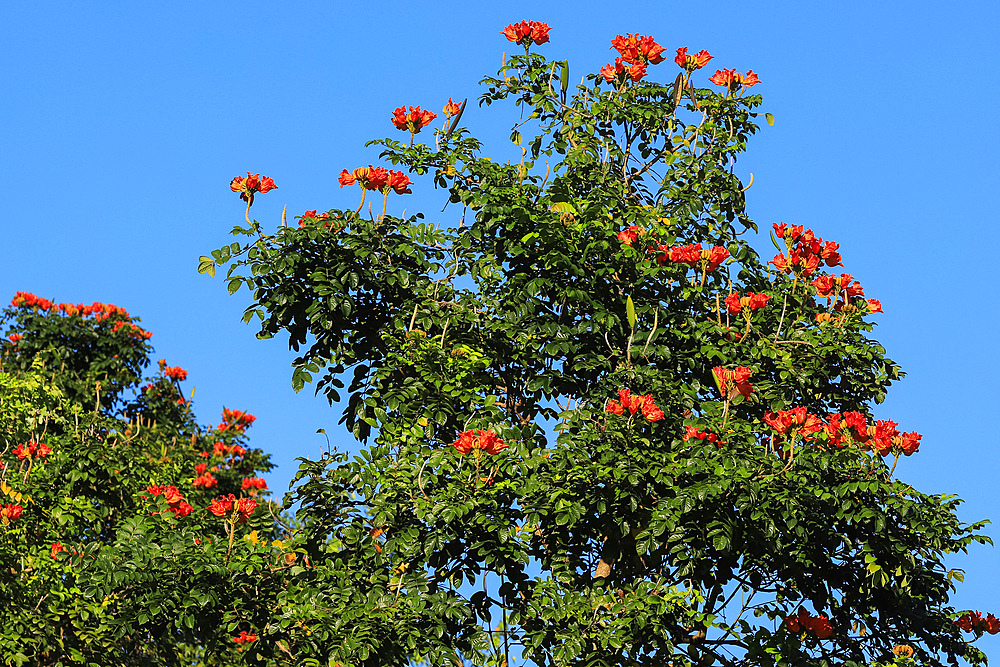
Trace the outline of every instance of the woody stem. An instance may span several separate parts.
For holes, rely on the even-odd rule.
[[[363,204],[364,206],[367,190],[367,189],[362,186],[362,199],[356,212],[359,216],[361,210],[363,209]]]
[[[247,224],[250,225],[251,223],[249,217],[249,212],[251,204],[250,200],[248,199],[245,216]]]

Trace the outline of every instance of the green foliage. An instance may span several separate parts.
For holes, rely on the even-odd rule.
[[[228,665],[241,657],[235,625],[251,630],[274,594],[256,581],[252,588],[233,574],[271,571],[285,553],[272,544],[281,531],[270,510],[259,508],[247,524],[232,525],[205,510],[211,499],[227,494],[246,495],[242,481],[272,467],[261,450],[247,449],[243,428],[205,429],[197,424],[177,380],[160,373],[132,397],[125,390],[138,384],[150,350],[144,339],[114,322],[132,323],[126,314],[99,319],[75,307],[58,309],[30,295],[19,294],[2,319],[9,336],[0,350],[0,509],[21,508],[14,516],[0,516],[0,603],[6,611],[0,623],[0,665]],[[150,486],[174,486],[183,501],[172,503]],[[199,462],[214,480],[211,487],[193,485]]]

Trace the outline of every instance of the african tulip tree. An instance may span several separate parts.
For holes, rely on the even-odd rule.
[[[410,106],[385,117],[409,136],[376,141],[387,164],[340,171],[344,205],[266,234],[258,221],[232,231],[249,238],[202,258],[202,272],[228,262],[231,293],[246,285],[254,296],[245,318],[260,317],[260,338],[288,334],[296,391],[310,381],[333,402],[344,399],[343,424],[364,446],[358,457],[337,454],[303,464],[296,493],[300,527],[294,539],[309,563],[287,577],[274,619],[259,632],[259,659],[354,665],[459,664],[621,665],[644,664],[859,664],[983,660],[965,632],[994,631],[981,616],[962,616],[948,604],[953,582],[942,558],[986,538],[957,519],[955,498],[924,494],[893,478],[898,459],[918,452],[920,434],[871,413],[902,372],[870,334],[881,303],[867,297],[829,233],[781,223],[768,230],[778,254],[761,258],[746,240],[753,224],[734,165],[758,127],[757,73],[727,68],[705,76],[709,52],[670,54],[650,36],[617,35],[615,61],[571,86],[568,62],[548,60],[533,48],[549,41],[549,26],[527,20],[502,32],[526,52],[506,59],[499,77],[485,79],[480,108],[512,100],[524,113],[510,136],[520,153],[519,162],[492,161],[459,122],[465,109],[448,100],[443,121],[424,144],[434,114]],[[432,222],[394,217],[398,195],[432,185],[443,190],[455,216]]]

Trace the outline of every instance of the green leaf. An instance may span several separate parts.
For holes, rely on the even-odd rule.
[[[565,95],[568,90],[569,84],[569,68],[568,61],[563,63],[560,76],[560,80],[561,92]]]
[[[199,259],[198,273],[206,273],[212,277],[215,277],[215,261],[211,257],[201,256]]]
[[[634,303],[630,295],[626,299],[626,310],[629,324],[632,329],[634,329],[637,323],[637,318]]]
[[[768,125],[773,126],[775,122],[774,116],[770,113],[769,112],[765,114],[766,121]]]

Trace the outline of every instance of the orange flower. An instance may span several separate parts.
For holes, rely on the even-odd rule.
[[[717,379],[723,398],[730,399],[734,397],[738,394],[746,398],[753,392],[752,384],[748,381],[752,371],[746,367],[738,367],[735,369],[728,369],[718,366],[713,368],[713,373]]]
[[[240,514],[238,521],[240,523],[245,523],[254,512],[258,502],[252,498],[240,498],[235,502],[234,507],[235,511]]]
[[[261,178],[259,174],[251,174],[248,170],[247,177],[242,177],[238,176],[233,178],[230,185],[232,191],[240,193],[240,198],[244,201],[248,201],[248,206],[252,205],[256,192],[265,193],[273,189],[277,188],[272,178],[268,177]]]
[[[632,395],[630,389],[618,389],[619,401],[611,400],[606,404],[605,413],[623,415],[625,408],[629,410],[630,414],[634,414],[638,411],[650,422],[654,422],[663,419],[665,415],[655,404],[651,395]]]
[[[410,106],[408,112],[406,107],[400,107],[394,110],[392,121],[395,126],[401,130],[408,130],[413,134],[417,133],[424,127],[430,124],[437,115],[429,110],[422,111],[419,105],[416,107]]]
[[[249,643],[257,640],[258,636],[256,634],[245,632],[247,631],[241,631],[241,635],[232,638],[235,643]]]
[[[732,69],[717,70],[709,79],[714,84],[728,87],[730,90],[734,90],[755,85],[760,82],[758,75],[751,70],[744,75]]]
[[[521,23],[511,24],[505,27],[501,32],[509,41],[522,45],[527,48],[534,44],[542,44],[548,42],[549,38],[548,34],[551,28],[543,22],[527,21],[522,21]]]
[[[675,61],[678,65],[686,70],[690,73],[705,66],[713,57],[706,49],[692,55],[687,53],[688,47],[677,48]]]
[[[225,517],[233,508],[234,503],[236,499],[233,494],[216,499],[212,500],[207,510],[219,517]]]
[[[617,35],[611,42],[613,48],[617,50],[625,62],[638,64],[643,63],[658,64],[664,60],[664,48],[655,42],[651,36],[641,36],[637,34],[628,34],[627,36]]]
[[[444,106],[443,111],[446,119],[451,117],[455,115],[460,111],[461,107],[460,105],[456,103],[449,97],[448,103]]]
[[[407,175],[400,171],[390,171],[387,182],[382,186],[382,191],[387,194],[391,190],[399,194],[408,194],[412,193],[408,186],[412,184]]]
[[[56,541],[51,546],[51,557],[56,560],[57,554],[65,550],[61,542]]]
[[[467,454],[474,450],[483,450],[488,454],[493,455],[498,453],[507,447],[495,432],[482,430],[466,430],[458,434],[458,439],[451,446],[455,447],[458,452],[462,454]]]

